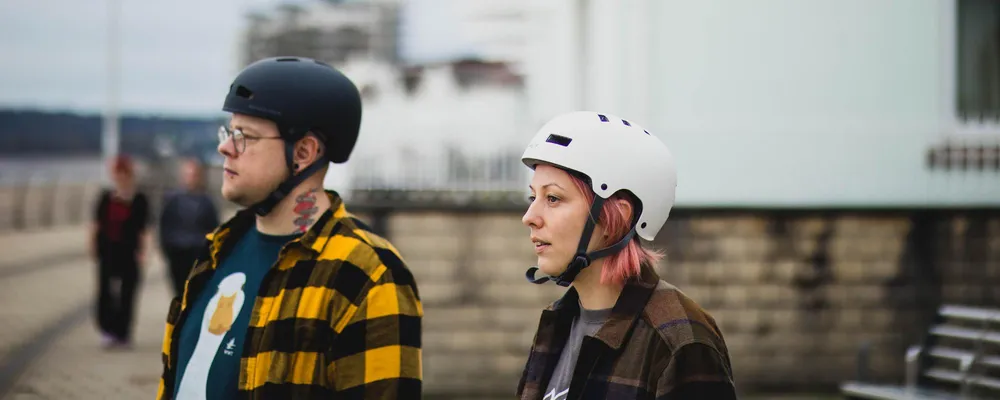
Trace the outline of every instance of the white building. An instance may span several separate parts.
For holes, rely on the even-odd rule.
[[[350,196],[350,189],[388,188],[409,190],[508,191],[526,187],[526,171],[518,157],[532,134],[522,87],[517,77],[503,63],[458,62],[424,65],[415,70],[404,70],[385,63],[354,60],[342,65],[342,70],[365,93],[361,133],[349,163],[332,167],[325,185]],[[417,84],[410,88],[404,83],[406,76],[416,77]]]
[[[620,115],[641,124],[668,144],[679,162],[678,203],[683,205],[784,206],[903,206],[1000,204],[1000,176],[995,168],[984,171],[945,171],[927,166],[927,151],[947,138],[994,143],[1000,128],[1000,72],[997,41],[998,2],[986,0],[775,0],[746,2],[718,0],[555,0],[532,3],[532,47],[527,65],[527,86],[532,125],[538,126],[553,115],[571,109],[592,109]]]

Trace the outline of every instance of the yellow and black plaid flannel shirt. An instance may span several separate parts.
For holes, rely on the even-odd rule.
[[[421,323],[423,313],[415,280],[396,249],[386,240],[376,235],[346,210],[337,193],[327,192],[332,204],[307,233],[282,248],[277,261],[263,281],[260,292],[254,303],[240,365],[238,388],[239,398],[254,399],[344,398],[349,399],[420,399],[422,382]],[[194,266],[182,296],[173,300],[169,309],[162,348],[163,371],[157,399],[172,399],[177,375],[177,340],[181,325],[189,317],[188,306],[195,301],[219,264],[240,238],[256,221],[251,211],[242,211],[208,236],[209,244]]]

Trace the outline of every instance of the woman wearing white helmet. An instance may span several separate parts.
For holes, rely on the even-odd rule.
[[[531,202],[522,220],[530,229],[539,264],[526,272],[529,281],[540,284],[549,281],[572,288],[544,311],[517,393],[521,399],[736,399],[729,354],[721,332],[711,315],[676,288],[660,279],[652,268],[662,255],[643,248],[638,237],[652,241],[667,219],[675,198],[676,172],[672,155],[663,143],[636,124],[612,115],[593,112],[571,112],[552,119],[538,131],[521,158],[532,169]],[[546,276],[536,277],[539,270]]]

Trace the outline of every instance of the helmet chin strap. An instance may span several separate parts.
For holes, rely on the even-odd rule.
[[[557,277],[547,276],[535,277],[540,267],[534,266],[529,268],[526,272],[526,277],[529,282],[536,284],[542,284],[552,280],[560,286],[568,287],[582,270],[590,265],[593,261],[616,253],[625,248],[636,232],[634,225],[623,238],[611,246],[603,249],[588,253],[586,251],[605,199],[595,195],[594,201],[578,245],[577,252],[565,271]]]
[[[286,165],[290,175],[273,191],[263,200],[257,203],[251,207],[258,216],[266,216],[281,201],[286,197],[298,186],[303,182],[322,168],[326,159],[322,157],[312,163],[297,174],[295,172],[293,159],[294,143],[285,142],[285,147]]]

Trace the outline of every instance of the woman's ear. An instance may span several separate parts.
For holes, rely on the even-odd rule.
[[[615,198],[615,203],[625,211],[626,220],[631,222],[634,217],[634,210],[633,206],[631,202],[624,198]]]
[[[631,220],[633,212],[633,207],[631,202],[624,198],[616,198],[610,200],[615,206],[619,207],[623,210],[625,214],[626,220]],[[606,240],[609,238],[609,234],[605,230],[601,230],[602,237]]]

